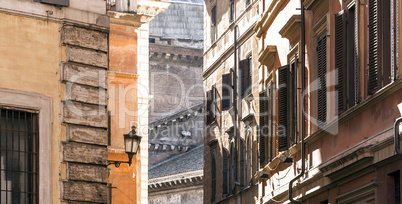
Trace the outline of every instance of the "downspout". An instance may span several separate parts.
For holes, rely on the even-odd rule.
[[[238,144],[239,137],[238,136],[238,106],[237,102],[238,96],[237,97],[238,90],[237,81],[238,83],[237,71],[238,73],[237,66],[237,30],[238,26],[236,24],[234,27],[234,63],[233,90],[234,88],[233,94],[234,102],[233,100],[234,114],[234,135],[235,139],[236,159],[236,165],[235,163],[236,172],[235,170],[236,175],[233,175],[234,183],[234,189],[236,189],[236,183],[238,174],[237,169],[238,162],[237,162],[239,157]]]
[[[305,15],[304,0],[301,0],[301,79],[301,87],[302,95],[301,110],[302,114],[301,119],[301,158],[302,166],[300,174],[298,175],[289,182],[289,191],[288,189],[289,196],[289,200],[293,203],[302,203],[299,201],[297,201],[293,199],[293,191],[292,187],[294,182],[304,175],[305,171],[305,140],[304,142],[305,134],[305,119],[304,115],[305,111],[305,95],[304,97],[305,89]]]

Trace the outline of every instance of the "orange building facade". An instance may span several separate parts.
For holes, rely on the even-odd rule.
[[[109,51],[108,92],[109,129],[108,160],[115,161],[129,161],[128,156],[125,152],[124,147],[124,139],[123,135],[131,131],[131,126],[136,126],[138,135],[142,136],[140,147],[137,154],[132,158],[132,164],[123,163],[119,166],[109,165],[110,170],[109,179],[109,203],[147,203],[148,181],[148,177],[147,173],[148,167],[148,102],[149,98],[148,91],[148,22],[157,14],[167,8],[170,4],[165,2],[142,0],[129,1],[132,7],[126,8],[113,1],[108,5],[110,21]]]

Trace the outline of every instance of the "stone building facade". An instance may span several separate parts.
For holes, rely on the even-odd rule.
[[[107,81],[108,57],[109,19],[106,13],[106,5],[105,1],[81,0],[37,1],[26,0],[18,1],[0,0],[0,62],[0,110],[0,135],[2,143],[1,168],[0,178],[1,186],[1,203],[65,203],[80,202],[107,203],[107,184],[108,180],[107,157]]]
[[[204,145],[204,203],[254,203],[258,192],[257,182],[254,178],[254,174],[258,169],[257,154],[258,118],[254,117],[257,110],[258,88],[258,46],[254,30],[258,17],[258,5],[256,1],[237,0],[233,1],[205,0],[204,21],[204,60],[203,69],[205,106]]]
[[[259,5],[260,16],[255,29],[259,43],[259,89],[261,97],[259,107],[260,118],[259,125],[273,131],[262,132],[259,146],[260,160],[258,203],[288,202],[295,201],[306,203],[400,203],[400,175],[402,160],[394,151],[394,121],[402,115],[396,106],[402,103],[401,60],[398,56],[402,48],[400,40],[401,12],[400,2],[391,0],[382,1],[374,0],[367,1],[357,0],[333,1],[304,0],[304,6],[306,10],[304,19],[300,13],[301,2],[297,0],[271,1],[260,0]],[[305,40],[301,40],[303,20],[305,25]],[[306,165],[303,169],[303,159]]]
[[[302,6],[300,0],[277,0],[235,1],[206,1],[205,22],[204,76],[206,115],[204,151],[204,203],[228,203],[236,201],[242,203],[395,203],[401,202],[400,175],[402,159],[395,151],[394,121],[401,116],[402,97],[401,60],[398,54],[401,50],[401,5],[399,1],[324,0],[304,0]],[[244,54],[247,50],[247,37],[251,34],[252,65],[243,65]],[[255,13],[239,15],[238,10],[244,9],[244,3],[254,5]],[[239,27],[237,46],[233,45],[233,33],[235,26]],[[253,135],[250,148],[242,145],[249,135]],[[253,88],[249,91],[244,88],[243,81]],[[243,18],[252,22],[250,27],[240,28],[248,23]],[[238,50],[237,56],[233,56],[233,46]],[[305,10],[304,17],[299,10],[303,6]],[[226,59],[232,59],[232,66]],[[250,182],[250,188],[245,182]],[[233,72],[228,69],[234,67]]]

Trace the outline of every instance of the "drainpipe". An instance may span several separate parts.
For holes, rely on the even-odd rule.
[[[236,183],[238,174],[237,169],[238,162],[237,162],[239,157],[238,157],[240,152],[238,150],[239,143],[238,130],[238,105],[237,101],[238,97],[237,95],[238,91],[238,87],[237,85],[238,79],[237,75],[238,71],[237,62],[237,31],[238,27],[236,24],[234,27],[234,63],[233,90],[234,88],[233,94],[234,102],[233,100],[234,114],[234,130],[235,144],[235,148],[237,152],[236,157],[236,162],[235,166],[236,170],[236,175],[232,175],[235,177],[233,179],[235,180],[234,184],[234,188],[236,188]]]
[[[304,175],[305,171],[305,140],[304,142],[305,134],[305,119],[304,115],[305,111],[305,95],[304,97],[305,89],[305,17],[304,0],[301,0],[301,78],[302,76],[301,84],[302,98],[301,107],[302,111],[301,136],[301,158],[302,166],[300,174],[298,175],[289,182],[289,191],[288,189],[289,196],[289,200],[293,203],[302,203],[293,199],[293,191],[292,187],[294,182]]]
[[[400,148],[400,142],[399,138],[401,130],[399,129],[400,125],[402,122],[402,118],[401,116],[400,118],[396,119],[395,123],[394,124],[394,139],[395,149],[396,153],[400,156],[402,156],[402,152]],[[398,106],[400,112],[402,117],[402,115],[402,104],[401,102]]]

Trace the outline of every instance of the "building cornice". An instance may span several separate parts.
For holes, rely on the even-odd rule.
[[[205,79],[211,75],[218,67],[232,55],[234,50],[233,49],[234,45],[233,43],[225,50],[224,50],[222,54],[220,54],[219,58],[214,61],[208,68],[204,69],[205,70],[203,73],[203,78]],[[238,47],[242,46],[247,40],[251,38],[252,35],[254,35],[254,32],[255,22],[239,37],[238,42]],[[206,52],[204,52],[204,57],[205,56],[208,51]]]
[[[264,32],[264,31],[268,30],[273,21],[278,13],[282,10],[280,10],[281,6],[288,0],[273,0],[270,5],[268,9],[269,10],[264,11],[261,18],[257,23],[254,29],[256,33],[257,38],[260,38]]]
[[[166,2],[153,0],[139,0],[137,6],[137,13],[133,13],[116,11],[108,11],[107,14],[110,18],[110,22],[113,24],[116,24],[129,26],[140,27],[142,24],[147,23],[151,20],[157,15],[162,12],[170,6],[171,4],[170,2]]]
[[[190,186],[203,185],[203,170],[196,170],[198,171],[194,171],[188,172],[172,175],[154,178],[149,179],[149,185],[148,183],[149,191],[150,192],[157,192],[163,190],[168,190],[187,187]]]

